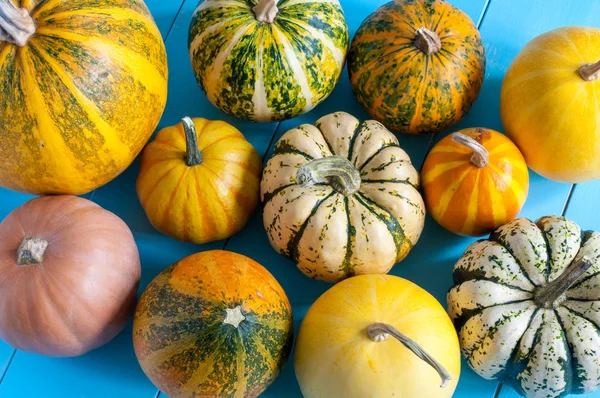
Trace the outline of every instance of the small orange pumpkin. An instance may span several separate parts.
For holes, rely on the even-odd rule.
[[[524,204],[528,193],[529,181],[528,169],[522,155],[514,143],[502,134],[494,130],[481,128],[468,128],[447,136],[436,145],[426,159],[422,171],[422,183],[427,210],[437,222],[447,230],[461,235],[480,236],[491,232],[516,217]]]
[[[181,124],[163,129],[142,153],[140,171],[137,181],[137,192],[141,203],[152,225],[160,231],[176,239],[200,244],[227,238],[243,228],[258,204],[261,159],[255,149],[236,128],[222,121],[210,121],[202,118],[192,119],[185,117]]]

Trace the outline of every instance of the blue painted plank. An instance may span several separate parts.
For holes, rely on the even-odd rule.
[[[597,202],[600,197],[600,180],[586,183],[582,183],[575,185],[570,202],[566,211],[565,216],[571,219],[579,224],[583,230],[591,230],[600,231],[600,212],[597,206]]]
[[[163,39],[166,39],[179,11],[181,6],[185,0],[170,0],[166,1],[162,0],[144,0],[149,9],[162,35]]]

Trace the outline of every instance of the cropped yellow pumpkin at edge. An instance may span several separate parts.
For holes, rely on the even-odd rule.
[[[459,341],[453,325],[445,310],[435,298],[414,283],[396,276],[371,274],[352,277],[335,285],[323,294],[310,308],[301,325],[296,342],[294,358],[294,368],[304,397],[353,398],[407,397],[434,398],[451,397],[459,380],[461,363]],[[386,326],[412,340],[418,347],[415,351],[420,350],[440,365],[439,373],[431,364],[421,359],[410,349],[391,335],[387,337],[380,328]],[[443,388],[442,373],[446,384]]]
[[[21,1],[24,8],[20,10],[9,0],[0,0],[0,8],[11,15],[25,11],[23,18],[14,18],[7,22],[16,26],[14,36],[0,34],[0,94],[3,103],[0,109],[0,185],[18,191],[36,194],[82,194],[108,183],[127,168],[143,148],[157,126],[166,104],[168,75],[166,53],[161,35],[144,3],[139,0],[122,2],[113,0],[49,1]]]
[[[500,106],[502,123],[507,134],[517,145],[523,154],[527,163],[534,171],[551,180],[573,183],[584,182],[600,178],[600,116],[599,105],[600,79],[600,28],[571,26],[556,29],[536,37],[523,48],[508,69],[502,85]]]
[[[257,206],[259,197],[259,182],[262,165],[260,156],[239,130],[223,121],[211,121],[200,118],[194,119],[184,118],[183,123],[161,130],[142,152],[140,170],[137,182],[137,192],[141,203],[152,225],[160,231],[176,239],[200,244],[227,238],[242,229]]]

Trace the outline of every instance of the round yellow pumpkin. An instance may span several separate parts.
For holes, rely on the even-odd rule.
[[[600,136],[597,132],[600,124],[600,113],[598,109],[598,98],[600,91],[600,29],[588,27],[564,27],[540,35],[527,44],[516,57],[506,73],[501,92],[501,118],[506,133],[519,147],[529,166],[538,173],[552,180],[573,183],[587,181],[600,178]]]
[[[527,166],[517,147],[504,135],[494,130],[481,128],[467,128],[443,138],[432,150],[426,159],[422,171],[422,183],[427,210],[436,221],[447,230],[461,235],[478,236],[490,233],[516,217],[522,208],[528,195],[529,177]]]
[[[140,170],[137,182],[137,192],[142,205],[152,225],[160,231],[176,239],[200,244],[227,238],[243,228],[258,204],[261,159],[255,149],[236,128],[222,121],[211,121],[200,118],[194,119],[184,118],[181,124],[161,130],[153,141],[142,152]]]
[[[0,0],[0,126],[0,185],[15,190],[37,194],[83,194],[107,183],[127,168],[143,148],[155,129],[164,110],[167,94],[167,58],[161,35],[142,0],[15,1]]]
[[[460,350],[457,335],[445,310],[435,298],[414,283],[398,277],[389,275],[361,275],[342,281],[327,291],[311,306],[301,325],[296,343],[294,365],[300,387],[305,398],[320,397],[339,398],[390,397],[451,397],[456,387],[460,373]]]

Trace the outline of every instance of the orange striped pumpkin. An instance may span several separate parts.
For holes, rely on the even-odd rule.
[[[520,211],[527,197],[529,184],[528,170],[522,155],[516,146],[504,135],[494,130],[481,128],[468,128],[448,136],[441,140],[432,150],[425,161],[422,172],[422,183],[427,210],[436,221],[447,230],[461,235],[480,236],[491,232],[516,217]]]
[[[261,160],[255,149],[236,128],[222,121],[211,121],[200,118],[196,119],[184,118],[182,124],[162,129],[142,153],[140,171],[137,182],[137,192],[142,205],[152,225],[160,231],[176,239],[200,244],[229,237],[244,227],[258,202]]]

